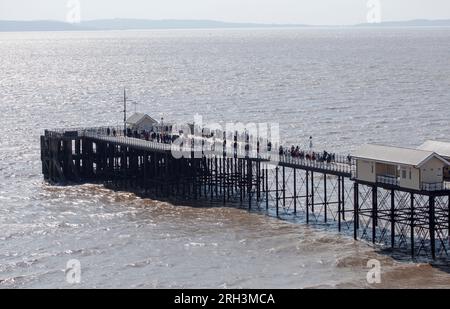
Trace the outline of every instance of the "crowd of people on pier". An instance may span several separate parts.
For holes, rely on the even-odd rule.
[[[106,129],[107,136],[110,136],[111,135],[115,137],[117,136],[117,131],[114,129],[111,130],[109,127]]]
[[[331,153],[327,151],[319,152],[312,151],[312,136],[309,139],[309,150],[305,150],[298,146],[284,147],[279,145],[278,154],[281,156],[310,161],[330,164],[337,162],[337,156],[335,153]],[[172,144],[180,135],[169,134],[165,132],[158,132],[142,130],[140,131],[128,129],[123,131],[124,136],[165,144]],[[251,136],[245,135],[245,151],[249,151],[250,147]],[[107,128],[106,135],[116,137],[118,134],[116,129]],[[236,153],[238,146],[238,139],[236,134],[233,139],[233,147]],[[341,159],[339,163],[351,163],[351,159],[350,155],[345,159]],[[272,143],[269,141],[267,145],[267,151],[271,152],[273,147]],[[260,153],[260,143],[258,139],[257,144],[257,152]],[[223,149],[225,152],[226,144],[226,137],[223,142]],[[207,137],[211,139],[211,136]]]
[[[309,150],[306,151],[299,146],[292,145],[290,148],[288,147],[279,146],[279,155],[282,156],[294,158],[301,160],[305,160],[323,163],[336,163],[337,155],[328,151],[318,152],[313,151],[313,139],[311,135],[309,138]],[[347,163],[351,163],[351,159],[350,154],[347,158]],[[345,159],[341,159],[340,163],[344,163]]]
[[[168,133],[162,133],[151,131],[143,130],[139,131],[135,130],[131,130],[130,128],[127,128],[127,130],[123,130],[124,136],[129,137],[146,140],[146,141],[150,141],[159,143],[170,144],[177,138],[177,136],[166,134]],[[106,131],[107,136],[112,136],[116,137],[117,133],[116,129],[113,129],[107,128]]]
[[[320,162],[332,163],[336,162],[336,154],[325,151],[321,153],[313,151],[312,150],[308,151],[301,150],[299,146],[293,146],[289,149],[282,146],[279,147],[279,156],[286,156],[303,160],[313,161]]]

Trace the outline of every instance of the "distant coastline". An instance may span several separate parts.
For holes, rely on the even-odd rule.
[[[450,27],[450,19],[446,20],[417,20],[393,22],[385,22],[377,24],[361,24],[346,26],[315,26],[303,24],[273,24],[251,23],[237,23],[208,20],[154,20],[132,19],[104,19],[100,20],[85,21],[78,24],[73,24],[57,21],[44,20],[36,21],[0,21],[0,32],[17,32],[40,31],[81,31],[134,30],[171,29],[222,29],[245,28],[307,28],[330,27],[375,27],[379,28],[394,27]]]

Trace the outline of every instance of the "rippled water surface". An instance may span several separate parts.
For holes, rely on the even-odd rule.
[[[366,264],[369,259],[379,259],[383,266],[382,287],[450,287],[450,274],[430,265],[396,261],[345,235],[234,208],[176,206],[163,202],[140,199],[130,194],[113,192],[91,185],[63,188],[46,186],[40,174],[39,136],[45,128],[121,124],[121,88],[126,85],[138,111],[176,121],[192,121],[195,113],[203,114],[205,121],[280,122],[283,137],[287,142],[305,144],[309,135],[313,135],[316,147],[347,153],[365,141],[414,146],[428,138],[449,140],[450,90],[450,29],[285,30],[204,30],[54,33],[0,33],[0,103],[2,116],[0,142],[0,288],[21,287],[72,287],[65,282],[64,270],[69,259],[78,259],[82,266],[82,287],[186,287],[235,288],[371,287],[366,281]]]

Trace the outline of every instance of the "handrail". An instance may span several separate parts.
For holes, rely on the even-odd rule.
[[[400,182],[399,178],[398,178],[394,176],[388,176],[381,175],[377,176],[377,182],[379,183],[392,185],[397,186],[399,186]]]
[[[446,182],[432,183],[422,182],[421,185],[422,190],[427,191],[437,191],[450,190],[450,183]]]
[[[334,172],[347,173],[352,173],[355,164],[354,160],[349,160],[348,156],[333,154],[333,160],[328,162],[324,160],[314,160],[310,158],[302,157],[295,157],[289,154],[278,154],[278,148],[273,147],[271,152],[265,151],[259,152],[254,149],[245,149],[244,144],[239,144],[237,148],[232,147],[228,145],[224,147],[216,142],[211,144],[211,140],[206,139],[200,139],[201,145],[193,145],[189,142],[181,145],[164,143],[124,136],[123,127],[93,127],[91,128],[83,128],[65,129],[49,130],[44,133],[47,135],[63,135],[69,132],[77,132],[79,137],[87,137],[109,142],[116,142],[128,146],[140,147],[142,148],[163,151],[178,151],[187,156],[191,157],[192,154],[202,157],[222,156],[255,159],[294,165],[301,167],[311,168]]]

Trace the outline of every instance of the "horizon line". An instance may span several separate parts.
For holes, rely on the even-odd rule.
[[[423,22],[435,22],[450,21],[450,18],[431,19],[423,18],[408,19],[394,20],[384,20],[380,22],[372,23],[366,22],[339,24],[322,24],[294,22],[265,22],[243,21],[230,21],[215,19],[194,19],[172,18],[161,18],[157,19],[147,18],[119,17],[112,17],[110,18],[99,18],[82,20],[78,23],[71,23],[66,20],[54,19],[0,19],[0,22],[56,22],[71,25],[76,25],[89,22],[102,21],[112,21],[116,20],[129,21],[143,21],[166,22],[176,21],[191,22],[208,22],[228,24],[266,25],[267,26],[302,26],[325,27],[339,27],[365,25],[376,25],[390,23],[400,23]]]

